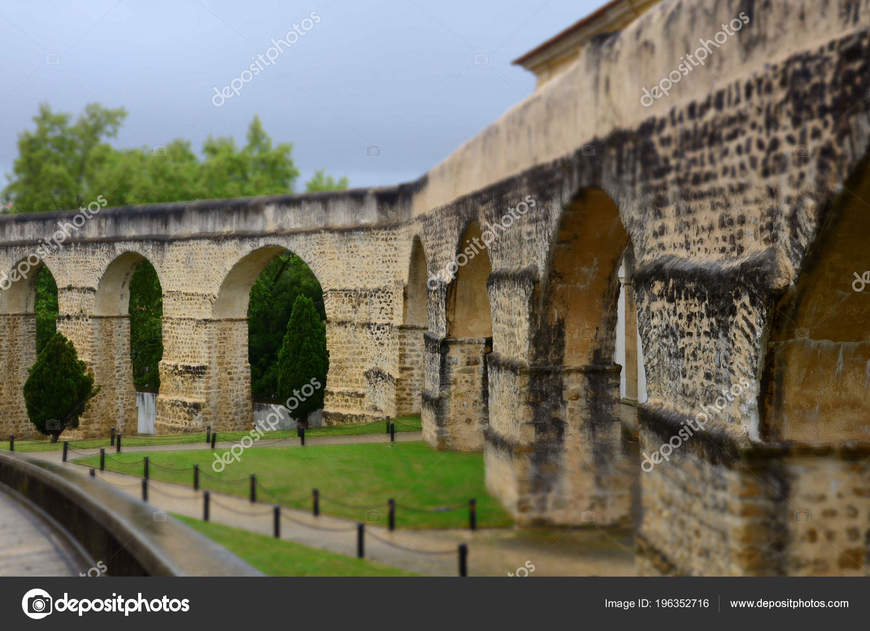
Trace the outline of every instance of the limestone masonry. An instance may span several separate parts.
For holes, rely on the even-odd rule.
[[[324,414],[326,424],[358,422],[421,411],[425,439],[440,449],[483,450],[488,487],[523,525],[615,524],[637,519],[638,567],[647,574],[870,574],[870,291],[853,291],[854,274],[870,270],[870,0],[668,0],[655,5],[621,31],[588,39],[570,64],[420,179],[400,186],[342,192],[103,209],[46,261],[60,293],[58,329],[71,339],[103,388],[78,430],[81,436],[105,435],[112,425],[131,433],[136,427],[127,309],[130,275],[147,258],[157,271],[164,293],[163,343],[156,425],[158,433],[252,427],[246,317],[249,289],[273,256],[290,249],[309,265],[324,289],[330,362]],[[35,356],[34,274],[0,293],[1,434],[31,435],[21,389]],[[631,261],[630,295],[642,344],[648,399],[640,403],[619,398],[620,366],[613,361],[620,263]],[[10,272],[68,213],[0,216],[0,269]],[[641,90],[670,73],[678,59],[743,11],[750,23],[650,107],[641,105]],[[527,196],[537,202],[446,280],[429,281]],[[677,447],[662,449],[691,420],[715,404],[717,412]],[[647,472],[640,469],[641,453],[670,453]],[[732,386],[750,385],[734,397]]]

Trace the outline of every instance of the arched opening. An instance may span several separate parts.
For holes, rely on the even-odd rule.
[[[616,333],[614,355],[614,362],[622,367],[620,378],[620,399],[623,409],[627,406],[633,408],[647,401],[647,395],[642,343],[638,328],[638,314],[633,292],[634,274],[634,257],[630,246],[623,255],[618,272],[620,287],[617,309]],[[623,421],[635,426],[637,418],[623,418]],[[621,416],[631,417],[636,416],[631,410],[624,410]]]
[[[424,348],[424,333],[427,327],[428,268],[420,236],[415,236],[412,243],[407,283],[404,287],[403,302],[403,321],[399,328],[399,376],[396,389],[396,415],[417,414],[421,412],[421,397],[423,385]]]
[[[865,536],[866,516],[870,514],[870,496],[861,490],[867,487],[867,456],[870,445],[870,255],[866,246],[870,228],[870,159],[866,159],[827,210],[817,236],[796,279],[774,305],[768,330],[760,391],[759,428],[748,428],[762,442],[789,446],[787,451],[776,450],[756,476],[766,480],[766,471],[776,471],[777,479],[787,479],[787,498],[777,497],[780,512],[771,536],[784,549],[778,571],[787,574],[866,575],[870,557],[870,536]],[[808,198],[798,198],[796,207],[815,202]]]
[[[252,423],[264,430],[288,429],[297,425],[314,426],[321,424],[321,412],[325,392],[328,361],[325,333],[325,308],[322,288],[314,273],[300,257],[280,246],[267,246],[248,254],[231,269],[220,288],[215,306],[217,350],[214,367],[217,384],[214,396],[216,415],[214,427],[221,429],[249,429]],[[311,383],[305,390],[289,386],[295,381]]]
[[[57,287],[53,274],[45,263],[35,257],[28,257],[15,264],[0,285],[2,316],[2,327],[0,331],[0,354],[4,359],[3,378],[0,382],[0,392],[2,396],[0,403],[1,426],[5,435],[13,434],[19,437],[41,437],[30,422],[23,394],[23,387],[28,377],[28,372],[35,361],[38,353],[56,330],[58,307],[58,296]]]
[[[762,439],[814,444],[836,444],[845,441],[870,441],[870,286],[870,257],[867,250],[867,240],[870,233],[870,215],[866,200],[870,199],[870,160],[865,160],[864,164],[829,210],[817,240],[796,283],[782,296],[775,308],[768,337],[766,362],[764,370],[760,435]]]
[[[125,434],[155,434],[156,399],[160,387],[159,364],[162,357],[162,287],[155,269],[140,253],[128,252],[117,256],[107,267],[100,279],[96,292],[93,319],[93,365],[95,381],[101,388],[82,424],[85,435],[106,435],[113,426]]]
[[[487,290],[487,281],[491,272],[491,265],[487,248],[482,244],[480,225],[473,220],[466,229],[460,243],[454,263],[457,268],[454,279],[449,288],[447,306],[447,336],[453,338],[462,338],[480,339],[492,337],[492,326],[490,306]]]
[[[618,331],[618,307],[621,287],[619,269],[630,242],[615,203],[602,189],[592,188],[581,191],[563,210],[551,248],[549,263],[543,286],[539,325],[533,342],[533,366],[529,377],[536,452],[530,464],[529,497],[519,499],[533,507],[530,518],[562,524],[612,523],[627,516],[631,505],[631,472],[623,451],[622,428],[618,413],[621,367],[614,362]]]
[[[481,241],[481,231],[477,221],[472,221],[464,231],[454,260],[447,268],[455,274],[447,293],[447,336],[442,344],[442,354],[441,389],[448,393],[443,430],[446,434],[446,446],[452,449],[475,451],[483,449],[484,433],[488,425],[488,372],[487,359],[492,350],[492,323],[487,284],[491,269],[488,251]]]

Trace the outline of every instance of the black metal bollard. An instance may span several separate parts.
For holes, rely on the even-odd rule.
[[[251,473],[250,478],[250,503],[256,503],[256,475]]]
[[[395,425],[394,423],[390,423],[390,442],[395,442]]]
[[[121,432],[118,432],[116,436],[115,446],[116,448],[116,453],[121,453],[122,440],[122,436]]]
[[[144,465],[144,469],[143,473],[146,480],[149,479],[150,475],[150,462],[149,457],[145,456],[143,461]]]
[[[198,491],[199,487],[199,465],[194,463],[193,468],[193,489]]]
[[[390,531],[395,531],[395,501],[392,497],[388,501],[388,526]]]
[[[299,434],[301,442],[301,446],[305,446],[305,429],[306,428],[302,427],[300,428],[300,432]]]
[[[95,477],[95,470],[94,468],[90,468],[89,473],[90,477]]]
[[[68,456],[68,450],[69,446],[68,441],[64,441],[63,444],[63,449],[62,460],[63,462],[67,462]]]
[[[100,471],[105,471],[105,450],[104,448],[100,448],[100,466],[99,464]]]
[[[206,438],[206,443],[208,444],[211,440],[211,429],[210,424],[208,427],[207,425]]]
[[[9,437],[9,441],[10,447],[9,446],[10,452],[14,452],[14,435],[10,435]]]
[[[203,494],[203,521],[209,521],[209,507],[210,493],[206,490]]]
[[[476,512],[476,499],[473,498],[469,500],[469,527],[472,531],[476,530],[477,525]]]
[[[468,550],[467,545],[463,543],[458,546],[459,570],[459,577],[467,577],[467,564]]]
[[[392,424],[388,421],[385,421],[385,434],[389,434],[390,430],[390,425]]]
[[[281,510],[279,505],[275,505],[273,508],[273,532],[274,538],[280,538],[280,510]]]
[[[217,432],[215,432],[211,434],[211,449],[215,449],[217,434]]]
[[[315,517],[319,516],[320,511],[319,508],[319,489],[312,489],[313,509],[313,514]]]
[[[115,444],[116,433],[116,429],[114,427],[110,429],[110,446],[114,446]]]
[[[364,559],[364,537],[365,527],[364,523],[358,523],[357,528],[357,558]]]
[[[143,477],[142,482],[142,499],[144,502],[148,502],[148,479]]]

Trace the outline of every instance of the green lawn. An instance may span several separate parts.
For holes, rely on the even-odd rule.
[[[479,526],[507,526],[513,522],[497,501],[485,491],[483,454],[438,451],[421,442],[403,442],[293,447],[254,447],[244,452],[239,462],[230,462],[219,475],[210,466],[225,450],[149,452],[151,477],[191,486],[193,463],[200,466],[202,488],[243,496],[249,494],[249,475],[255,473],[258,478],[258,499],[263,502],[282,504],[310,510],[312,505],[311,488],[319,488],[321,513],[386,525],[388,499],[393,497],[397,501],[396,527],[417,528],[464,528],[468,526],[468,499],[477,499],[477,520]],[[107,458],[106,465],[111,470],[138,476],[143,475],[142,453],[121,453]],[[89,466],[98,466],[98,456],[74,461]],[[408,510],[406,506],[423,510]]]
[[[416,576],[416,574],[376,563],[310,547],[289,541],[276,539],[241,529],[173,514],[173,516],[226,548],[259,570],[270,576],[329,576],[333,577],[362,576]]]
[[[205,443],[206,432],[163,435],[123,436],[122,447],[154,446],[170,444],[182,444]],[[386,434],[386,421],[377,421],[365,424],[352,424],[331,426],[311,429],[306,431],[306,437],[358,435],[369,434]],[[30,452],[58,450],[62,449],[63,436],[59,443],[51,443],[47,438],[43,440],[24,440],[15,442],[15,450],[24,453]],[[421,431],[421,420],[419,416],[407,416],[395,418],[396,432]],[[82,449],[106,447],[110,444],[108,438],[96,438],[70,442],[70,448]],[[218,432],[218,441],[237,441],[250,432],[248,431]],[[280,438],[296,437],[296,430],[285,430],[267,433],[263,440],[272,440]],[[0,450],[9,450],[8,435],[0,443]]]

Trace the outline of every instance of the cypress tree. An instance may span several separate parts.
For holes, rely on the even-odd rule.
[[[79,417],[85,410],[88,402],[100,389],[94,387],[94,376],[88,372],[86,364],[78,358],[74,345],[60,333],[54,333],[45,344],[29,372],[29,376],[23,388],[29,418],[40,433],[51,436],[51,442],[57,442],[58,436],[67,428],[77,428],[79,424]]]
[[[325,323],[320,317],[313,301],[304,295],[298,295],[294,302],[291,314],[278,356],[278,394],[293,418],[304,423],[309,413],[321,409],[323,405],[329,361],[329,355],[326,345]]]

